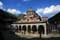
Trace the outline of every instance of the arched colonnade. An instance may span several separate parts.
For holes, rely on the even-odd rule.
[[[33,24],[10,24],[17,29],[15,30],[18,31],[23,32],[24,30],[24,33],[33,33],[33,34],[37,32],[38,34],[38,30],[42,30],[40,29],[41,27],[43,31],[42,32],[42,34],[47,35],[46,24],[47,23],[37,23]]]

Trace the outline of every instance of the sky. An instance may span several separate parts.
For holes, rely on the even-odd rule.
[[[31,8],[36,11],[37,14],[38,12],[38,15],[44,17],[48,17],[49,18],[53,16],[59,12],[60,12],[60,0],[0,0],[0,9],[2,9],[6,11],[11,13],[12,14],[17,15],[21,14],[25,14],[28,9]]]

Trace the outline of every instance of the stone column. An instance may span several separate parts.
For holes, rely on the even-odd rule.
[[[28,25],[26,25],[26,33],[28,33]]]
[[[19,24],[18,26],[18,31],[19,29]]]
[[[46,25],[44,25],[44,36],[48,35],[47,34]]]
[[[38,26],[40,25],[36,25],[37,31],[38,34]]]
[[[22,24],[21,26],[21,32],[23,35],[22,31],[23,32],[22,28],[23,26]]]
[[[11,25],[16,29],[16,25],[14,24]]]
[[[17,25],[17,32],[19,32],[19,25]]]
[[[32,25],[30,25],[31,27],[31,34],[32,32]]]
[[[16,28],[16,25],[14,24],[13,23],[12,27],[11,27],[14,32],[15,32]],[[14,29],[13,30],[13,28],[14,28]]]
[[[13,24],[13,26],[15,30],[14,29],[15,33],[17,28],[16,25],[17,24]]]

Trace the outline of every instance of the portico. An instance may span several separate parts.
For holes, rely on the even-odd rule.
[[[25,34],[28,33],[28,34],[30,33],[34,34],[32,33],[36,34],[35,33],[39,34],[38,31],[39,28],[39,31],[41,26],[43,29],[42,34],[46,36],[47,34],[46,27],[46,23],[40,23],[42,22],[38,23],[22,23],[18,24],[20,23],[12,24],[11,25],[19,31],[20,31],[20,33],[24,32],[23,33],[25,32]]]

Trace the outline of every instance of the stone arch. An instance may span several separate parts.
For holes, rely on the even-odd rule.
[[[39,25],[38,28],[38,33],[40,33],[44,34],[44,26],[43,25]]]
[[[19,28],[18,29],[18,25],[16,25],[16,32],[18,32]]]
[[[32,27],[33,35],[37,30],[36,25],[32,25]]]
[[[22,29],[24,31],[24,35],[26,31],[26,25],[24,25],[23,24]]]
[[[23,25],[22,28],[22,30],[26,31],[26,25]]]
[[[21,25],[19,25],[19,31],[21,31]]]
[[[28,33],[32,32],[31,31],[31,25],[28,25]]]

